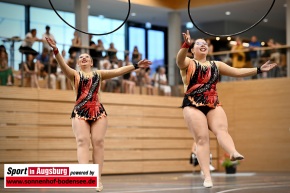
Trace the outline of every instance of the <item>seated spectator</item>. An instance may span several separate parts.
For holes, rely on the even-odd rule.
[[[152,79],[150,76],[151,69],[149,68],[148,67],[145,71],[144,77],[143,82],[144,80],[144,87],[145,85],[147,95],[153,95],[154,88],[152,82],[153,84]]]
[[[80,48],[82,45],[81,38],[80,38],[78,33],[76,30],[73,35],[74,35],[74,37],[71,41],[71,43],[72,41],[71,46],[68,52],[70,53],[68,54],[72,54],[74,52],[78,53],[79,51],[80,53],[81,48]]]
[[[46,40],[46,38],[49,38],[56,43],[56,41],[53,35],[53,34],[50,33],[50,26],[47,25],[45,28],[45,30],[46,32],[42,35],[43,49],[46,48],[49,50],[50,50],[50,48]]]
[[[13,73],[12,68],[8,67],[8,55],[6,51],[7,50],[1,50],[0,53],[0,85],[4,85],[11,86],[13,85]]]
[[[116,77],[112,78],[108,80],[107,79],[105,83],[105,87],[104,91],[107,92],[115,92],[113,93],[119,92],[121,84],[121,82],[120,77]],[[119,65],[117,63],[113,63],[111,66],[110,64],[111,68],[111,69],[115,69],[119,68]]]
[[[22,63],[25,74],[25,77],[29,79],[30,79],[30,83],[31,87],[41,88],[39,87],[38,78],[37,76],[38,72],[37,66],[34,62],[35,57],[31,54],[27,54],[29,55],[26,55],[26,62]]]
[[[52,89],[56,89],[56,83],[59,82],[60,82],[60,86],[61,90],[66,90],[66,79],[65,75],[61,72],[61,69],[57,66],[57,62],[54,58],[50,64],[51,65],[47,65],[44,67],[44,71],[46,75],[46,80],[48,84],[47,83],[47,87]]]
[[[109,58],[107,54],[103,59],[103,60],[100,61],[100,70],[108,70],[112,68],[112,65],[110,61],[109,62]],[[106,91],[106,86],[110,84],[111,83],[107,83],[111,80],[103,80],[101,85],[101,89],[102,91]]]
[[[137,46],[134,46],[134,48],[132,54],[132,63],[136,63],[141,60],[142,56],[142,55],[139,51]]]
[[[117,50],[114,46],[114,43],[110,43],[110,45],[108,49],[107,50],[107,54],[109,58],[110,62],[118,62],[118,59],[116,55],[117,54]]]
[[[280,44],[274,41],[275,40],[271,38],[271,39],[268,40],[267,45],[269,47],[273,49],[269,50],[270,55],[270,59],[272,62],[277,63],[277,67],[272,70],[268,72],[267,76],[270,77],[280,77],[281,75],[280,76],[281,60],[281,54],[279,50],[276,48],[280,46]]]
[[[100,70],[103,70],[106,69],[104,70],[111,69],[112,65],[111,60],[110,62],[109,57],[107,54],[100,62],[100,68],[99,66]]]
[[[166,75],[165,73],[166,71],[164,67],[159,67],[157,70],[155,75],[154,76],[154,83],[155,87],[156,87],[160,88],[161,92],[162,90],[164,94],[166,96],[171,96],[171,88],[168,84]]]
[[[90,34],[89,37],[89,47],[90,45],[89,53],[93,60],[93,66],[94,68],[98,68],[98,64],[97,55],[98,54],[97,51],[97,46],[93,40],[92,37],[93,39],[93,35]]]
[[[36,58],[36,63],[38,70],[38,74],[39,72],[38,76],[42,78],[45,78],[45,74],[44,69],[49,63],[50,57],[49,49],[45,48],[44,48],[41,54],[39,54]]]
[[[25,38],[22,43],[19,49],[20,52],[24,54],[32,54],[34,56],[38,55],[39,53],[33,49],[32,48],[33,45],[35,41],[37,41],[41,42],[42,40],[36,37],[37,31],[36,29],[32,29],[31,31],[27,33]]]
[[[136,72],[133,71],[133,72],[128,73],[123,75],[122,88],[123,86],[124,93],[134,94],[137,78],[136,77]],[[127,55],[126,53],[125,59],[123,63],[123,66],[129,65],[133,65],[132,64],[130,61],[128,53]]]
[[[68,58],[66,63],[67,63],[70,68],[75,69],[76,69],[76,62],[77,64],[76,59],[76,55],[78,54],[74,51],[73,51],[69,53],[69,58]],[[70,80],[66,78],[66,87],[68,90],[72,90],[73,88],[71,84],[71,81]]]
[[[96,47],[96,52],[97,64],[97,68],[100,68],[100,62],[103,58],[103,51],[105,50],[103,44],[102,40],[100,39],[98,39]]]

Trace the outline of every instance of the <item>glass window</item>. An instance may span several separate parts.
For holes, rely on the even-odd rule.
[[[144,28],[130,27],[129,28],[129,44],[130,58],[132,58],[132,53],[135,45],[136,46],[138,47],[138,51],[142,54],[142,58],[145,58],[146,56],[146,49],[145,44],[146,46],[145,37],[145,33],[146,33]]]
[[[117,58],[122,60],[124,59],[125,43],[125,25],[122,26],[122,27],[113,33],[107,34],[109,35],[97,36],[93,36],[92,40],[93,40],[96,44],[98,39],[101,39],[103,43],[105,49],[108,49],[110,43],[114,43],[115,48],[118,50],[117,54]],[[116,29],[118,27],[124,22],[120,20],[118,20],[110,19],[102,17],[94,16],[89,16],[88,21],[88,31],[91,33],[95,33],[99,34],[102,33],[106,33]]]
[[[148,59],[152,61],[151,70],[152,68],[151,73],[153,74],[158,66],[164,66],[165,64],[165,58],[164,60],[165,52],[164,48],[165,40],[165,36],[163,31],[152,30],[148,30]]]
[[[6,41],[8,37],[9,38],[16,36],[22,38],[25,36],[25,24],[24,20],[25,16],[25,11],[24,6],[17,5],[6,3],[2,3],[1,1],[0,6],[0,30],[0,38],[1,42],[0,44],[5,46],[6,49],[8,54],[9,66],[13,67],[18,70],[18,65],[21,61],[21,55],[18,51],[19,46],[20,48],[21,42],[16,42]]]
[[[42,36],[45,32],[45,26],[48,25],[50,26],[50,32],[54,37],[60,49],[65,50],[67,54],[71,44],[71,39],[73,39],[73,35],[75,30],[62,21],[55,13],[53,10],[33,7],[31,7],[30,12],[30,28],[33,29],[33,28],[37,29],[37,36],[38,38],[42,38]],[[75,14],[67,12],[59,11],[58,12],[62,18],[66,20],[67,22],[73,26],[74,26],[75,22]],[[41,52],[42,48],[42,43],[37,42],[33,45],[33,49],[37,50],[37,51]]]

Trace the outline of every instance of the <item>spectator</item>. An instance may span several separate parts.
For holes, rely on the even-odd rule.
[[[277,67],[279,68],[272,69],[274,70],[268,72],[267,76],[270,77],[280,77],[281,58],[281,54],[277,48],[278,47],[281,45],[273,40],[275,39],[273,39],[272,38],[268,40],[267,45],[270,49],[271,48],[273,49],[269,50],[270,56],[270,60],[274,62],[275,63],[277,63]]]
[[[136,72],[133,71],[123,75],[122,88],[123,86],[124,93],[134,94],[135,90],[136,83],[137,79],[136,76]],[[131,61],[130,63],[129,55],[127,53],[125,56],[125,59],[123,63],[123,66],[126,66],[133,65]]]
[[[145,71],[144,78],[144,83],[146,90],[147,95],[153,95],[154,93],[154,88],[152,84],[153,82],[152,83],[152,78],[150,76],[151,69],[149,68],[148,67]]]
[[[52,59],[50,65],[46,65],[44,68],[44,72],[46,73],[46,80],[48,84],[47,83],[47,87],[55,90],[56,88],[56,82],[60,82],[60,86],[61,90],[66,90],[66,79],[65,75],[61,72],[60,68],[58,68],[56,59]],[[49,79],[50,81],[47,80]]]
[[[80,49],[82,48],[80,48],[82,45],[81,38],[79,36],[77,31],[74,32],[74,37],[71,41],[71,46],[68,52],[70,53],[68,54],[72,54],[74,52],[78,53],[79,51],[80,53]]]
[[[9,67],[8,66],[8,55],[6,51],[7,50],[1,50],[0,53],[0,83],[1,83],[0,85],[4,85],[11,86],[13,85],[13,72],[11,68]]]
[[[116,55],[117,54],[117,50],[114,45],[114,43],[110,43],[109,49],[107,49],[107,54],[109,57],[110,62],[117,62],[118,60],[118,59]]]
[[[167,79],[165,71],[166,73],[166,71],[164,67],[159,67],[154,77],[154,83],[155,87],[161,88],[160,89],[164,94],[166,96],[171,96],[171,88],[168,84]]]
[[[21,47],[20,45],[19,51],[24,54],[32,54],[34,56],[38,55],[38,52],[36,50],[32,49],[32,47],[35,41],[37,41],[41,42],[42,40],[37,38],[36,35],[37,35],[37,31],[36,29],[32,29],[31,31],[27,33],[25,38],[22,42]]]
[[[100,70],[107,70],[112,69],[112,65],[109,59],[109,56],[106,55],[100,62]],[[101,86],[101,90],[104,91],[106,90],[107,81],[111,81],[109,80],[103,80]]]
[[[45,28],[46,32],[42,35],[43,49],[46,48],[48,50],[50,49],[49,45],[47,43],[45,38],[49,38],[56,43],[56,41],[53,35],[53,34],[50,33],[50,26],[47,25]]]
[[[135,63],[141,60],[142,56],[142,55],[139,51],[137,46],[134,46],[134,48],[132,54],[132,63]]]
[[[105,89],[103,89],[107,92],[114,92],[114,93],[119,91],[120,90],[121,82],[120,77],[114,77],[108,80],[104,80],[106,84],[105,85]],[[118,69],[119,67],[120,66],[116,63],[112,63],[114,64],[110,65],[112,67],[109,69]]]
[[[242,41],[238,36],[236,39],[236,45],[233,46],[231,50],[233,52],[232,57],[232,64],[234,68],[243,68],[245,65],[245,57],[244,48],[242,42]]]
[[[246,56],[244,50],[243,43],[242,45],[242,41],[238,36],[236,39],[236,45],[233,46],[231,50],[233,52],[232,55],[232,66],[235,68],[244,68],[246,65]],[[238,80],[244,80],[244,78],[243,77],[239,77],[235,79]]]
[[[251,39],[251,41],[249,43],[249,48],[250,52],[248,53],[251,61],[252,67],[259,67],[259,62],[258,53],[257,49],[261,47],[261,43],[258,41],[256,36],[252,36]],[[254,79],[256,79],[258,76],[257,75],[252,77]]]
[[[25,71],[25,77],[29,78],[30,79],[30,83],[31,87],[41,88],[39,86],[37,75],[38,73],[38,69],[37,66],[34,62],[33,60],[36,58],[31,54],[27,54],[29,55],[26,55],[26,62],[23,63],[24,73]]]
[[[103,55],[103,51],[105,50],[104,47],[103,43],[101,39],[98,39],[96,47],[97,53],[98,66],[99,68],[99,62],[102,60],[104,56]]]
[[[42,78],[45,78],[45,74],[44,69],[49,64],[50,56],[49,49],[45,48],[44,48],[41,54],[36,57],[36,63],[38,70],[38,74],[39,72],[38,76]]]
[[[77,64],[76,59],[76,52],[74,51],[70,53],[69,52],[69,57],[67,61],[66,62],[69,67],[75,70],[76,68],[76,62]],[[66,78],[66,87],[68,90],[72,90],[73,88],[70,81],[68,81],[70,80]]]
[[[90,34],[89,37],[89,47],[90,45],[89,53],[91,56],[93,60],[93,66],[94,68],[98,68],[98,57],[97,46],[93,40],[92,41],[93,35]]]
[[[212,44],[210,39],[206,39],[206,42],[208,46],[208,59],[210,60],[214,60],[214,58],[212,54],[213,54],[214,48],[213,44]]]

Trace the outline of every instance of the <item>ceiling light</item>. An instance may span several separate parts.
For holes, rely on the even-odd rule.
[[[146,28],[151,28],[151,23],[150,22],[146,22],[145,25]]]
[[[227,40],[230,41],[231,39],[231,37],[227,37]]]
[[[230,41],[230,45],[232,45],[232,46],[237,44],[237,42],[235,41]]]
[[[191,22],[187,22],[186,25],[187,30],[188,29],[193,28],[193,23]]]
[[[249,47],[249,43],[244,42],[244,43],[241,44],[245,47]]]
[[[219,41],[220,39],[220,37],[216,37],[216,40]]]
[[[134,13],[131,13],[131,16],[134,16],[132,17],[136,16],[136,13],[132,12]]]
[[[231,12],[230,11],[226,11],[225,14],[226,15],[231,15]]]
[[[265,42],[261,42],[261,46],[265,46]]]

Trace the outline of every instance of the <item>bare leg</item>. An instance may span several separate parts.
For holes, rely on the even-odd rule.
[[[134,94],[135,90],[135,86],[136,84],[132,81],[130,81],[129,84],[129,92],[130,94]]]
[[[13,85],[12,82],[12,76],[10,74],[7,79],[7,85],[9,86]]]
[[[196,142],[194,142],[192,148],[192,153],[196,154],[196,146],[197,146]]]
[[[186,123],[196,142],[196,152],[200,167],[204,174],[205,180],[211,180],[209,165],[210,160],[209,156],[210,152],[209,143],[209,134],[207,121],[206,117],[201,111],[196,108],[192,107],[185,107],[183,111],[183,113]]]
[[[89,156],[90,138],[90,126],[88,122],[84,120],[76,118],[73,118],[72,121],[72,127],[75,135],[77,146],[77,156],[79,164],[88,164],[89,162]]]
[[[33,87],[40,88],[38,83],[38,79],[36,74],[32,74],[34,75],[31,75],[31,87]]]
[[[95,164],[99,164],[99,179],[101,179],[101,175],[103,166],[104,154],[104,140],[107,128],[107,117],[103,117],[92,123],[91,130],[91,138],[93,149],[93,163]]]
[[[228,126],[227,117],[222,107],[220,106],[219,106],[214,109],[209,111],[209,112],[207,115],[209,127],[213,132],[216,136],[219,144],[220,144],[223,149],[231,155],[231,157],[240,157],[239,159],[243,158],[243,156],[238,153],[235,147],[232,137],[229,135],[228,130]]]

